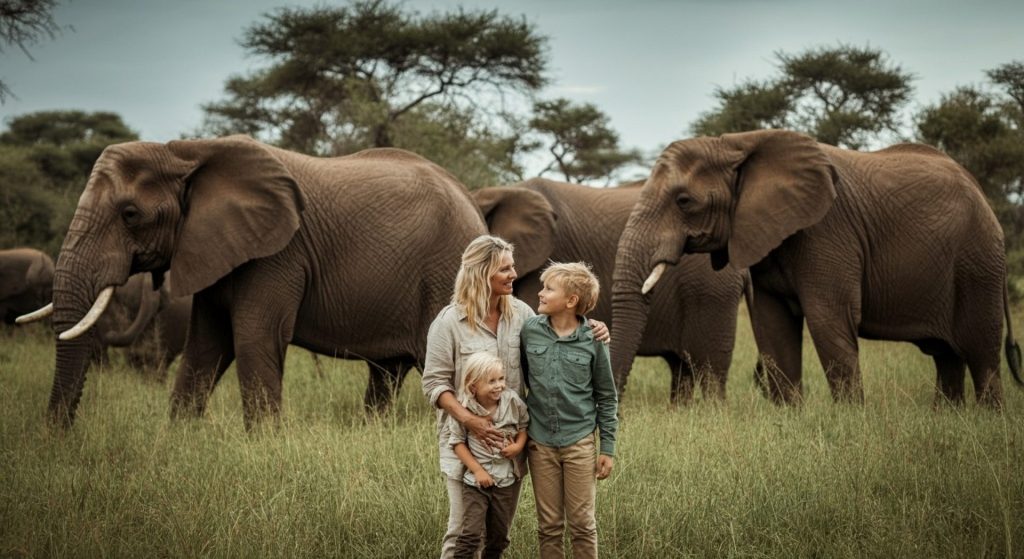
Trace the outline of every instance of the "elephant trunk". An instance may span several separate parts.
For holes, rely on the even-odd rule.
[[[76,410],[82,394],[88,368],[100,352],[99,337],[92,327],[69,339],[62,335],[75,328],[89,313],[97,299],[102,299],[101,292],[112,290],[112,281],[96,280],[97,274],[92,273],[89,256],[79,256],[67,249],[70,242],[73,247],[76,241],[70,233],[65,240],[65,246],[54,275],[53,292],[53,325],[57,336],[55,374],[49,405],[49,418],[57,427],[68,428],[73,424]]]
[[[612,323],[615,328],[610,352],[612,368],[618,390],[623,392],[636,354],[647,325],[649,310],[649,298],[640,292],[645,280],[650,272],[649,263],[652,252],[639,241],[643,237],[631,227],[627,226],[618,246],[612,289]]]
[[[135,318],[128,328],[120,332],[110,332],[100,333],[101,341],[106,344],[117,347],[124,347],[132,344],[138,339],[141,333],[152,321],[160,306],[160,292],[153,289],[152,276],[147,272],[143,277],[139,301],[139,307],[136,311]]]

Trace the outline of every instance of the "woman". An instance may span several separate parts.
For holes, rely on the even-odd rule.
[[[464,251],[451,303],[438,314],[428,332],[426,360],[422,377],[423,392],[437,411],[440,468],[446,478],[450,509],[448,525],[442,544],[442,558],[452,558],[456,541],[462,528],[462,464],[449,445],[448,416],[453,417],[471,433],[482,440],[489,440],[497,448],[504,443],[504,435],[493,426],[489,418],[477,416],[460,404],[455,395],[461,379],[465,360],[474,353],[489,352],[499,357],[504,365],[507,387],[523,397],[523,382],[520,361],[520,331],[525,320],[535,314],[528,305],[513,296],[513,283],[517,276],[514,266],[513,245],[497,237],[485,235],[473,240]],[[596,338],[607,342],[609,338],[606,324],[592,320]]]

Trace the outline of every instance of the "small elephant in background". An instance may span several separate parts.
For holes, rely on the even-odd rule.
[[[540,274],[547,261],[567,262],[584,261],[591,265],[601,284],[599,301],[590,318],[606,321],[615,339],[632,335],[612,314],[612,283],[616,251],[620,235],[641,192],[641,182],[610,188],[597,188],[537,178],[513,185],[481,189],[472,192],[492,232],[516,245],[516,266],[519,276],[515,284],[515,295],[536,309],[541,286]],[[676,404],[688,404],[693,400],[695,381],[700,385],[706,400],[724,400],[726,392],[726,382],[734,348],[738,303],[744,291],[744,273],[730,268],[717,272],[712,270],[707,255],[691,255],[663,278],[663,288],[652,296],[650,317],[645,326],[637,331],[639,356],[660,356],[668,362],[671,378],[670,401]],[[621,392],[625,387],[630,369],[621,368],[616,371],[616,384]]]
[[[774,402],[798,402],[802,396],[802,332],[805,321],[835,400],[863,402],[858,338],[909,341],[935,360],[937,401],[963,402],[965,370],[969,367],[978,403],[994,407],[1001,406],[1000,348],[1005,318],[1007,357],[1013,377],[1020,383],[1020,354],[1010,327],[1003,231],[977,183],[963,167],[936,149],[921,145],[902,144],[869,153],[840,149],[791,131],[768,130],[680,140],[667,147],[657,160],[619,242],[613,291],[613,320],[618,328],[611,347],[612,359],[621,368],[636,351],[638,333],[647,322],[646,300],[662,286],[659,275],[690,253],[709,253],[714,267],[750,268],[754,294],[751,315],[756,341],[764,361],[759,374]]]
[[[154,289],[152,275],[147,272],[130,276],[125,284],[116,288],[112,300],[96,326],[100,344],[104,347],[115,347],[124,348],[128,363],[134,368],[160,382],[165,382],[169,366],[184,348],[192,308],[192,295],[174,297],[169,293],[173,274],[168,273],[159,289]]]
[[[17,317],[35,310],[48,303],[52,297],[52,286],[55,268],[53,260],[47,254],[32,248],[17,248],[6,250],[0,250],[0,314],[5,324],[13,325]]]

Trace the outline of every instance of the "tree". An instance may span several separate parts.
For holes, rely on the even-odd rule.
[[[567,182],[582,183],[589,180],[602,179],[609,183],[619,169],[631,163],[639,163],[642,157],[636,150],[624,151],[619,148],[617,133],[609,127],[609,118],[592,104],[573,105],[568,99],[558,99],[551,101],[538,101],[534,107],[534,115],[529,125],[546,138],[545,144],[553,159],[539,174],[540,175],[557,168]]]
[[[267,60],[269,65],[246,76],[234,76],[226,83],[227,100],[205,105],[204,132],[216,134],[243,132],[289,149],[312,154],[333,155],[367,147],[399,146],[396,131],[404,119],[421,120],[454,110],[477,117],[484,108],[474,102],[480,98],[500,101],[507,94],[527,94],[543,86],[546,63],[545,39],[523,20],[500,16],[494,11],[440,13],[422,16],[381,0],[357,0],[343,7],[281,8],[245,31],[241,44],[250,54]]]
[[[898,135],[901,127],[900,111],[910,100],[912,75],[889,63],[885,54],[877,49],[841,45],[834,48],[811,49],[797,55],[776,52],[779,75],[764,82],[748,82],[730,90],[717,89],[718,107],[704,114],[691,126],[691,130],[700,134],[712,135],[769,127],[785,127],[804,132],[825,143],[856,149],[869,145],[887,131]]]
[[[0,0],[0,53],[5,47],[16,46],[27,56],[32,59],[28,46],[37,42],[43,37],[55,38],[60,29],[53,17],[52,13],[58,4],[58,0]],[[4,82],[0,80],[0,105],[9,95],[13,95],[10,89]]]
[[[119,115],[104,112],[90,113],[79,111],[46,111],[17,116],[8,122],[8,129],[0,135],[0,242],[0,246],[34,246],[55,256],[74,211],[78,196],[87,181],[93,165],[108,144],[139,139],[137,134],[126,126]]]

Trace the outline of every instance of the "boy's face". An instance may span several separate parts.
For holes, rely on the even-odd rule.
[[[557,278],[548,278],[544,283],[542,290],[538,293],[539,301],[538,312],[549,316],[567,312],[575,312],[575,307],[578,301],[578,296],[567,294],[565,289]]]
[[[478,379],[476,383],[472,385],[471,390],[478,402],[484,405],[492,405],[498,402],[501,394],[504,390],[506,386],[505,376],[502,370],[492,370]]]

